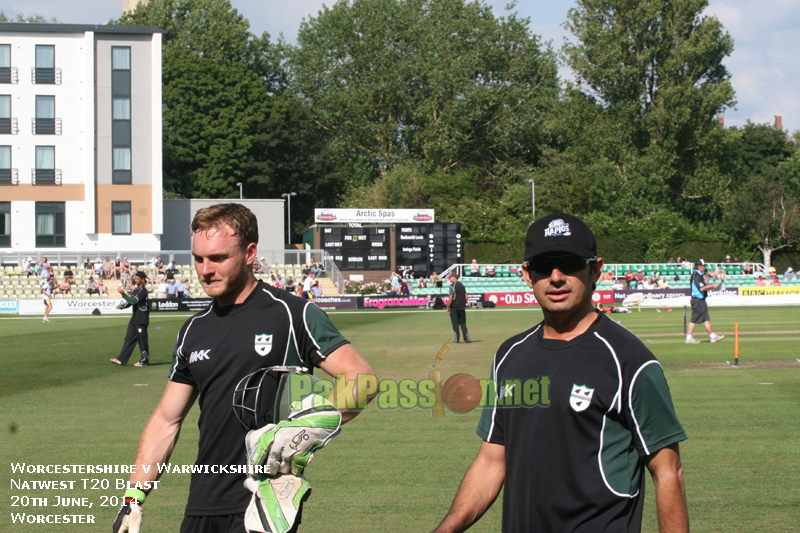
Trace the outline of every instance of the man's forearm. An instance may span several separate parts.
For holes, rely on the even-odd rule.
[[[466,530],[480,518],[496,499],[504,482],[505,476],[505,463],[501,456],[494,455],[495,460],[487,459],[483,452],[486,446],[493,447],[497,445],[482,443],[482,450],[470,468],[462,481],[449,512],[433,533],[458,533]]]
[[[165,463],[170,457],[179,436],[180,428],[180,423],[170,423],[154,414],[148,422],[140,438],[135,460],[136,470],[129,478],[131,484],[140,483],[146,493],[151,491],[146,487],[152,487],[152,482],[157,480],[160,476],[158,463]]]
[[[661,533],[687,533],[689,529],[689,519],[682,470],[671,476],[658,475],[653,478],[655,488],[658,520]]]

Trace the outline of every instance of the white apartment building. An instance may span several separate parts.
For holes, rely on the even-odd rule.
[[[163,230],[162,161],[161,29],[153,27],[56,24],[0,23],[0,253],[69,251],[91,253],[96,250],[160,250]]]

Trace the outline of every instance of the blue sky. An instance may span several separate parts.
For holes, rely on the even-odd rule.
[[[717,16],[734,39],[736,49],[726,61],[736,93],[737,107],[725,111],[725,125],[743,125],[748,120],[758,123],[773,123],[775,115],[782,115],[784,129],[792,132],[800,130],[800,34],[800,0],[771,0],[764,2],[749,0],[711,0],[705,14]],[[257,33],[268,31],[274,38],[282,32],[289,42],[294,42],[302,17],[315,16],[324,3],[332,6],[332,0],[232,0],[232,4],[250,21],[252,30]],[[121,15],[121,0],[0,0],[0,7],[7,15],[39,13],[69,23],[104,23]],[[574,6],[574,0],[521,0],[515,9],[520,16],[528,17],[533,31],[552,41],[555,48],[560,48],[567,33],[561,26],[569,9]],[[486,0],[499,16],[504,13],[508,0]],[[570,76],[567,68],[561,68],[561,76]]]

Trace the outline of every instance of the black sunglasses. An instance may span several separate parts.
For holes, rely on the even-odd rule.
[[[596,257],[586,259],[576,255],[566,255],[562,256],[540,256],[530,259],[527,264],[529,272],[534,272],[543,276],[547,276],[551,275],[553,269],[557,266],[560,272],[564,274],[572,274],[583,269],[592,262],[596,261]]]

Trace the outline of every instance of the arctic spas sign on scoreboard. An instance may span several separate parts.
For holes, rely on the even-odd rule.
[[[315,223],[427,223],[435,221],[434,209],[315,209]]]

